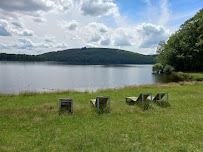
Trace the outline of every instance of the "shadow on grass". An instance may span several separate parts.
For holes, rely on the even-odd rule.
[[[106,104],[100,104],[99,109],[97,112],[97,108],[95,108],[97,113],[100,114],[106,114],[110,113],[109,108],[108,110],[108,105]],[[95,107],[95,106],[94,105],[94,107]]]
[[[127,101],[126,103],[131,106],[136,105],[137,106],[144,111],[145,111],[151,108],[151,101],[147,99],[147,100],[144,101],[144,106],[142,105],[142,101],[139,101],[135,102],[131,100],[132,101]]]
[[[157,101],[153,101],[153,103],[154,103],[158,106],[162,108],[166,108],[171,106],[170,105],[167,101],[160,101],[162,102]]]
[[[72,107],[65,106],[63,107],[61,107],[61,111],[59,111],[59,115],[65,114],[72,115],[71,108]]]

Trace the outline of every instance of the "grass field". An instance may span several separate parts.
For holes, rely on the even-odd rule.
[[[181,72],[175,72],[174,74],[181,78],[191,81],[191,80],[196,81],[203,81],[203,73],[193,73],[183,72],[185,73]]]
[[[133,86],[120,89],[103,90],[91,93],[87,92],[71,92],[43,93],[26,93],[18,95],[0,95],[0,151],[56,151],[77,152],[81,151],[88,152],[128,152],[141,151],[166,152],[170,151],[181,152],[192,152],[203,151],[203,82],[179,82],[181,83],[160,84],[140,86],[139,87]],[[162,106],[154,104],[145,111],[140,104],[130,105],[125,104],[125,97],[130,96],[137,96],[141,93],[146,93],[151,91],[153,95],[160,92],[168,92],[170,106]],[[89,99],[108,94],[111,98],[111,112],[98,114],[95,107],[90,106]],[[74,99],[74,107],[72,115],[64,113],[58,116],[58,106],[59,98],[66,98],[70,97]]]

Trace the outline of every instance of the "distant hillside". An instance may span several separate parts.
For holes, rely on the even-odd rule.
[[[85,48],[81,49],[70,49],[62,51],[52,52],[46,53],[39,56],[42,57],[46,59],[48,61],[54,61],[65,62],[71,64],[148,64],[155,63],[154,58],[156,56],[152,55],[144,55],[127,51],[117,49],[97,48]]]
[[[32,55],[20,54],[12,54],[0,53],[0,61],[45,61],[44,58],[41,57],[36,55]]]
[[[127,51],[117,49],[99,48],[84,48],[82,49],[70,49],[61,51],[44,53],[44,54],[33,56],[35,55],[22,55],[6,54],[4,53],[0,54],[0,60],[19,61],[48,61],[65,62],[69,64],[98,64],[96,65],[103,64],[153,64],[155,63],[154,58],[156,55],[144,55]]]

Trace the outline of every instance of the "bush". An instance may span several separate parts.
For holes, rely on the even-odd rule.
[[[163,70],[163,73],[170,74],[175,70],[172,66],[168,65],[166,65]]]
[[[160,63],[156,63],[152,68],[153,73],[163,73],[163,65]]]

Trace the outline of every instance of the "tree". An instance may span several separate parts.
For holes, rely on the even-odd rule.
[[[175,70],[180,71],[202,71],[203,69],[203,9],[201,9],[195,16],[188,20],[183,24],[181,25],[179,30],[170,36],[170,37],[166,44],[164,41],[161,41],[157,49],[158,56],[157,58],[160,63],[164,66],[168,65],[172,66]]]

